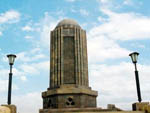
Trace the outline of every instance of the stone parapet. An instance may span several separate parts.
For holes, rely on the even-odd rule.
[[[17,109],[15,105],[3,105],[0,107],[1,110],[0,111],[0,113],[17,113]],[[2,110],[3,109],[3,111],[5,111],[5,112],[1,112]],[[1,108],[3,108],[1,109]]]
[[[139,111],[143,110],[145,106],[149,105],[149,102],[141,102],[139,103],[138,101],[137,103],[133,103],[132,106],[132,110],[135,111]]]
[[[96,108],[69,108],[67,109],[42,109],[38,112],[41,113],[146,113],[143,111],[116,111],[118,110],[114,111],[108,109]]]
[[[5,106],[0,106],[0,113],[11,113],[11,112],[10,108],[9,108]]]
[[[132,107],[133,111],[144,111],[146,113],[150,113],[150,103],[148,102],[143,102],[139,103],[136,103],[132,104]]]

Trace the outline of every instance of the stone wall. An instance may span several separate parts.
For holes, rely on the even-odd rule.
[[[10,108],[4,106],[0,106],[0,113],[11,113],[11,112]]]
[[[16,106],[14,105],[1,105],[0,108],[0,113],[16,113]]]
[[[144,111],[146,113],[150,113],[150,103],[148,102],[143,102],[139,103],[135,103],[132,105],[133,109],[133,111]]]
[[[69,108],[67,109],[43,109],[45,110],[41,109],[40,112],[41,113],[146,113],[143,111],[119,111],[114,109],[114,110],[109,109],[95,108]]]

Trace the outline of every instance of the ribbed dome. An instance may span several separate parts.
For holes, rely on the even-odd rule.
[[[75,20],[71,19],[65,19],[61,21],[60,21],[56,27],[62,26],[65,25],[72,25],[80,27],[80,26]]]

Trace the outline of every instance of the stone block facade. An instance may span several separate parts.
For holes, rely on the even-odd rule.
[[[50,53],[50,82],[48,90],[42,93],[43,103],[43,109],[70,108],[79,108],[96,107],[96,103],[97,91],[93,91],[89,86],[88,73],[88,65],[87,50],[87,46],[86,31],[82,29],[78,23],[73,20],[67,19],[65,19],[58,23],[58,24],[55,29],[51,32],[50,38],[51,42]]]
[[[96,91],[92,91],[89,87],[89,89],[81,87],[66,86],[62,86],[62,87],[56,89],[50,90],[47,91],[42,93],[43,101],[43,107],[44,109],[61,108],[80,108],[95,107],[96,105],[96,101],[97,93]]]
[[[150,113],[150,103],[148,102],[141,102],[139,103],[134,103],[132,106],[133,111],[145,111],[145,113]]]
[[[17,109],[15,105],[1,105],[0,108],[0,113],[17,113]]]

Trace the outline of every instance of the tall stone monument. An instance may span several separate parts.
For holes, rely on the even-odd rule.
[[[93,91],[89,86],[88,73],[88,64],[87,49],[87,45],[86,32],[80,26],[76,21],[69,19],[65,19],[61,21],[60,21],[56,27],[51,33],[50,40],[51,40],[50,55],[50,85],[48,89],[46,91],[42,93],[43,103],[43,109],[72,108],[94,108],[96,107],[96,103],[97,91]]]
[[[133,104],[133,110],[135,111],[123,111],[119,108],[115,107],[116,106],[112,104],[108,104],[108,108],[106,109],[98,108],[96,107],[96,103],[97,91],[93,91],[89,86],[88,73],[88,67],[87,48],[86,33],[80,26],[76,21],[69,19],[65,19],[58,23],[58,24],[55,29],[51,32],[51,38],[50,59],[50,82],[49,87],[46,91],[42,93],[43,103],[43,109],[40,109],[39,113],[150,113],[150,104],[148,103],[137,103]]]

